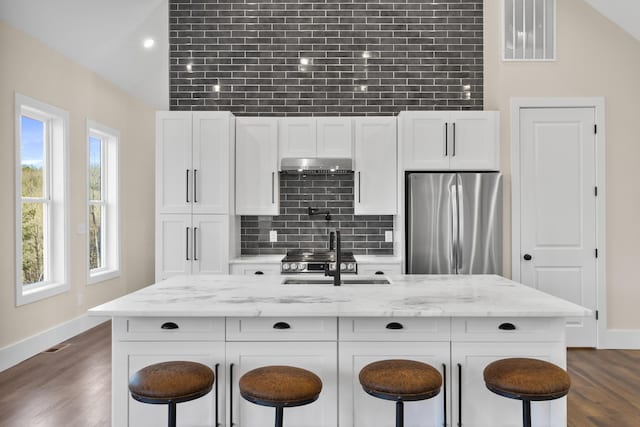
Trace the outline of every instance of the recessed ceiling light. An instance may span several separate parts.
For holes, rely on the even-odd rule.
[[[150,38],[146,38],[143,42],[143,46],[147,49],[149,49],[153,47],[155,43],[154,39]]]

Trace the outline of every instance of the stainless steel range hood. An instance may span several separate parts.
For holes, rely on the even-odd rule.
[[[353,171],[352,159],[348,158],[283,158],[281,161],[281,171],[288,173],[343,173],[349,173]]]

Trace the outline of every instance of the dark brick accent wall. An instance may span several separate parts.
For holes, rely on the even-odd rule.
[[[281,215],[273,217],[267,216],[241,216],[241,254],[246,255],[271,254],[286,253],[287,249],[307,248],[312,249],[328,247],[328,232],[339,227],[341,232],[342,246],[345,250],[350,250],[357,254],[382,255],[393,254],[393,243],[384,243],[384,231],[393,230],[393,215],[354,215],[354,184],[353,173],[341,175],[321,174],[304,176],[280,173],[280,209]],[[308,206],[330,211],[331,220],[327,221],[323,215],[310,217],[307,210]],[[279,242],[269,243],[269,230],[277,230]]]
[[[483,0],[169,0],[170,58],[170,110],[228,110],[239,115],[366,115],[392,114],[409,109],[483,109]],[[301,65],[301,58],[308,58],[309,64]],[[370,52],[369,58],[363,57],[363,52]]]

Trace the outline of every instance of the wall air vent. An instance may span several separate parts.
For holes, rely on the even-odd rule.
[[[544,61],[555,60],[556,50],[556,0],[503,0],[504,25],[503,30],[503,60],[508,61]]]

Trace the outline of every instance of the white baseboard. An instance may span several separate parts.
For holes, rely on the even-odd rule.
[[[85,314],[13,344],[0,349],[0,372],[5,370],[51,347],[76,335],[94,327],[110,319],[106,317],[89,316]]]
[[[633,350],[640,349],[640,330],[634,329],[607,329],[603,335],[599,338],[599,349],[626,349]]]

